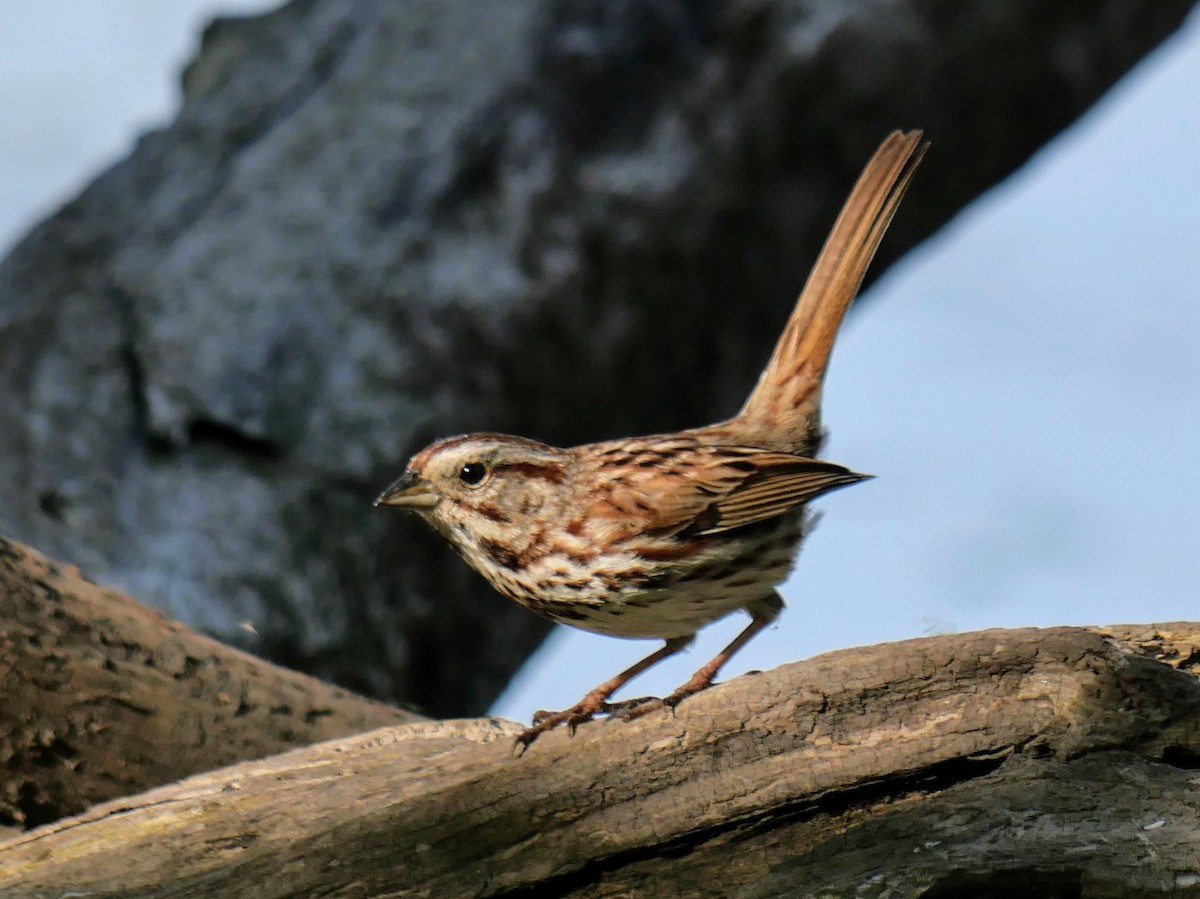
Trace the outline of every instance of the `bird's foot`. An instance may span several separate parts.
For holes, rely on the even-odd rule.
[[[606,711],[606,703],[601,699],[589,696],[570,708],[560,711],[539,710],[534,713],[531,726],[517,736],[514,750],[517,757],[521,756],[527,747],[543,734],[565,724],[573,736],[578,726],[591,720],[599,713]]]
[[[712,686],[711,678],[696,676],[664,698],[644,697],[620,703],[610,704],[610,707],[624,706],[611,715],[627,721],[643,717],[657,710],[668,709],[673,713],[675,709],[683,700]]]
[[[606,704],[603,710],[611,719],[627,721],[641,717],[650,712],[663,707],[665,701],[661,698],[652,696],[644,696]]]

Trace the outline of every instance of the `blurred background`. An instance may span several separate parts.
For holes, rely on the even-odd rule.
[[[1196,618],[1200,565],[1196,447],[1200,440],[1200,173],[1200,18],[1190,22],[1029,163],[891,268],[852,315],[835,354],[826,392],[827,457],[879,478],[821,501],[824,516],[784,591],[789,608],[778,624],[737,657],[725,676],[860,644],[978,628],[1161,621]],[[141,132],[168,124],[177,109],[179,71],[196,50],[201,25],[215,14],[260,12],[278,4],[256,0],[124,0],[120,3],[46,0],[0,7],[0,242],[4,250],[131,149]],[[493,706],[496,713],[526,720],[534,709],[565,707],[598,682],[648,652],[652,645],[557,629]],[[632,695],[668,692],[745,625],[737,616],[706,630],[691,651],[634,682]],[[899,217],[922,203],[928,171],[919,173]]]

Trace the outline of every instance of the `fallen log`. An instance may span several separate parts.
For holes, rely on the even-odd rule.
[[[1107,629],[1063,628],[983,631],[844,650],[724,683],[666,712],[631,722],[597,722],[545,735],[518,759],[511,750],[518,726],[495,720],[428,722],[384,729],[238,765],[98,807],[0,844],[0,894],[20,887],[26,895],[57,896],[72,890],[91,895],[352,896],[650,895],[841,896],[1039,895],[1195,895],[1200,888],[1200,778],[1200,683],[1190,674],[1200,623]]]
[[[421,720],[417,714],[358,696],[305,675],[284,669],[197,633],[119,593],[93,584],[74,567],[55,563],[28,548],[0,536],[0,773],[0,824],[30,826],[55,820],[101,801],[138,792],[203,771],[390,724]]]

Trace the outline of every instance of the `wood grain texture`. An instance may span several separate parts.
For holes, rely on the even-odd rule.
[[[1188,671],[1155,660],[1165,641],[1184,646],[1200,634],[1200,624],[1173,624],[1166,639],[1152,627],[1104,632],[1080,628],[996,630],[845,650],[729,682],[685,702],[676,713],[547,734],[518,759],[510,752],[517,725],[493,720],[422,723],[373,732],[198,776],[140,796],[108,803],[0,845],[0,893],[20,886],[29,895],[50,897],[67,889],[134,896],[430,896],[823,895],[893,896],[1012,895],[1035,883],[1044,895],[1195,895],[1200,887],[1200,777],[1200,684]]]
[[[355,695],[302,674],[283,669],[201,635],[116,592],[96,586],[72,566],[60,565],[19,544],[0,537],[0,774],[0,823],[31,826],[78,812],[99,801],[138,792],[206,770],[385,725],[421,719],[416,714]]]

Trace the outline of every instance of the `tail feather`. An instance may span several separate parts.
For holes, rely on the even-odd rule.
[[[868,267],[926,149],[921,131],[893,132],[885,139],[865,168],[847,200],[813,268],[767,367],[736,419],[740,425],[773,434],[773,442],[788,443],[804,453],[815,453],[820,431],[820,390],[832,347],[846,311],[859,290]]]

